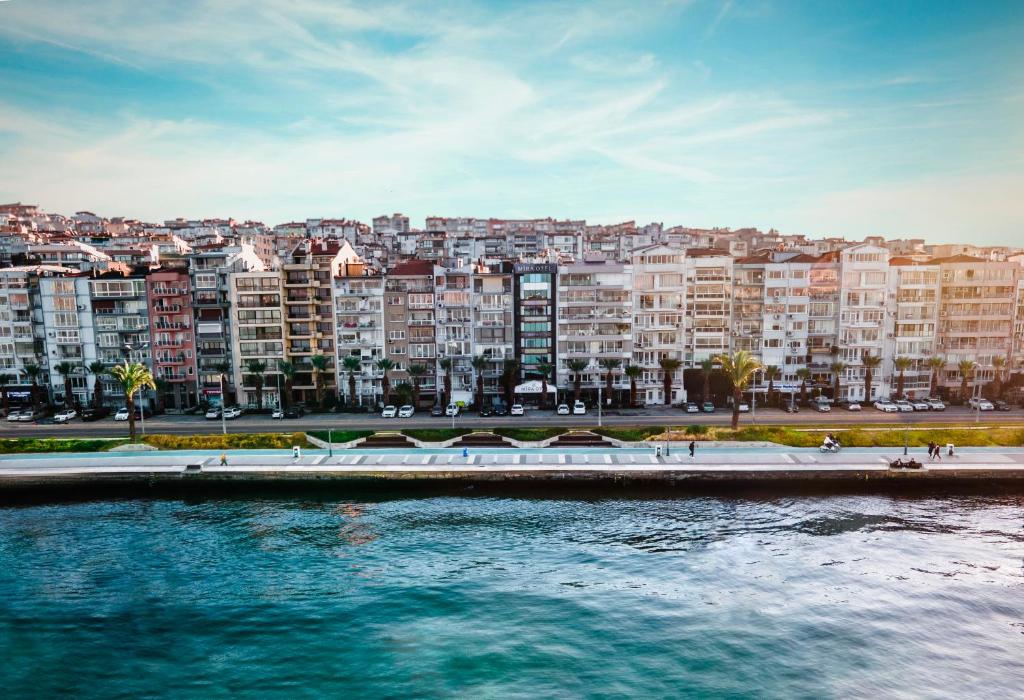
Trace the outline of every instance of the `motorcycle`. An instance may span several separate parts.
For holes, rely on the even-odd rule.
[[[831,443],[829,444],[822,444],[819,448],[820,452],[825,453],[837,453],[841,450],[841,446],[837,443]]]

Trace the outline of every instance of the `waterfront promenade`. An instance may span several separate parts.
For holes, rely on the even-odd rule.
[[[942,462],[929,462],[922,449],[912,449],[909,455],[923,464],[922,469],[892,469],[889,463],[904,456],[902,448],[848,448],[837,454],[824,454],[815,449],[771,447],[699,447],[692,460],[684,444],[675,444],[668,455],[657,455],[655,449],[472,449],[465,456],[461,449],[437,450],[341,450],[331,455],[325,450],[304,450],[298,459],[286,451],[228,451],[226,465],[221,464],[219,451],[12,455],[0,456],[0,492],[27,487],[96,483],[216,482],[331,481],[400,481],[509,482],[522,481],[648,483],[687,481],[746,482],[761,481],[919,479],[950,481],[1019,480],[1024,484],[1024,448],[959,448],[953,457],[944,454]]]

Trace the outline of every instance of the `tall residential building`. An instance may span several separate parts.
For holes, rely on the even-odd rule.
[[[195,335],[193,321],[191,278],[187,269],[183,266],[153,271],[145,279],[154,377],[158,382],[161,403],[165,409],[182,410],[196,406],[200,400],[201,390],[198,384],[199,378],[197,369]]]
[[[530,379],[540,376],[536,366],[548,363],[556,368],[555,375],[552,380],[556,386],[564,386],[568,379],[557,351],[556,336],[557,283],[557,265],[544,263],[516,263],[513,268],[514,342],[514,358],[519,364],[519,380]]]
[[[665,358],[683,361],[686,345],[686,306],[685,255],[682,249],[661,245],[651,245],[634,250],[630,259],[633,273],[632,294],[632,306],[633,346],[631,363],[641,367],[644,371],[638,381],[638,403],[650,405],[667,403],[664,394],[664,374],[659,361]],[[685,399],[682,376],[680,371],[675,373],[669,403],[676,403]]]
[[[0,270],[0,371],[4,375],[8,404],[25,405],[31,403],[31,381],[25,370],[26,366],[38,366],[44,373],[48,367],[43,319],[38,280],[43,277],[50,277],[72,271],[66,269],[44,266],[12,267]]]
[[[376,373],[376,363],[384,357],[384,276],[363,263],[346,263],[341,266],[333,281],[338,381],[339,392],[351,404],[375,406],[379,399],[379,385],[371,379]],[[348,376],[350,371],[345,368],[345,359],[350,356],[359,358],[360,369],[353,373],[356,380],[354,397],[350,394]]]
[[[892,359],[884,352],[889,325],[887,303],[888,296],[889,252],[886,248],[869,244],[860,244],[840,251],[840,270],[841,290],[838,335],[838,360],[846,365],[840,380],[840,395],[835,400],[872,401],[876,397],[887,397],[891,392]],[[866,356],[882,357],[882,364],[873,371],[872,397],[865,397],[865,366],[862,359]]]
[[[451,381],[453,392],[474,392],[474,372],[471,362],[473,355],[473,322],[471,269],[467,267],[457,269],[437,267],[435,271],[435,314],[436,354],[438,358],[446,358],[452,362]],[[411,365],[428,358],[429,348],[422,347],[410,338],[408,361]]]
[[[428,370],[426,376],[435,378],[433,393],[424,384],[420,393],[421,403],[434,403],[442,392],[443,382],[440,367],[435,358],[430,358],[428,347],[437,349],[434,285],[434,266],[431,262],[420,260],[411,260],[399,264],[392,268],[385,278],[384,302],[385,355],[396,367],[389,375],[392,386],[411,379],[406,370],[410,364],[421,364]],[[374,367],[372,378],[379,382],[383,374]],[[410,360],[410,346],[417,346],[415,361]]]
[[[686,321],[686,349],[684,359],[687,367],[697,367],[704,361],[728,351],[731,345],[732,317],[732,288],[733,258],[721,251],[710,249],[689,249],[686,254],[684,262],[686,289],[685,315]]]
[[[897,358],[906,358],[913,362],[912,366],[904,371],[904,392],[909,398],[927,397],[930,392],[932,371],[927,362],[936,353],[940,288],[940,266],[930,262],[919,262],[906,258],[891,258],[887,306],[890,320],[885,355],[895,363]],[[892,368],[893,376],[898,375],[899,371],[894,364]],[[893,378],[891,385],[896,391],[896,384]]]
[[[283,386],[279,362],[285,359],[284,342],[285,334],[284,325],[282,276],[279,271],[249,271],[229,273],[229,301],[233,328],[232,343],[232,370],[237,404],[251,407],[264,407],[281,406]],[[258,382],[262,384],[261,392]]]
[[[480,264],[474,268],[472,280],[473,328],[473,355],[484,357],[489,362],[483,370],[485,396],[499,396],[502,391],[500,380],[505,361],[514,358],[515,338],[512,267],[508,262],[488,266]]]

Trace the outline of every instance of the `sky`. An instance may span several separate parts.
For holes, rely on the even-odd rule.
[[[80,210],[159,221],[170,218],[231,217],[275,223],[319,217],[369,218],[400,210],[419,227],[427,215],[582,218],[598,223],[662,221],[667,225],[775,228],[786,233],[856,237],[871,235],[1000,244],[1024,243],[1024,2],[639,0],[624,2],[252,0],[0,0],[0,201],[22,201],[64,214]]]

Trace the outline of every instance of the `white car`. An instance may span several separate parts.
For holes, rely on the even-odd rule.
[[[980,399],[975,397],[970,399],[968,403],[971,408],[983,411],[994,411],[994,405],[986,399]]]
[[[67,409],[54,414],[54,423],[66,423],[77,416],[77,412],[72,409]]]
[[[570,410],[568,405],[564,404],[559,404],[556,410],[557,415],[570,415]]]
[[[744,402],[739,404],[739,409],[738,409],[740,413],[750,412],[750,405]]]
[[[831,412],[831,406],[827,401],[814,401],[813,405],[816,411],[821,412]]]
[[[457,417],[460,413],[460,408],[458,404],[452,403],[446,407],[445,411],[445,415],[449,417]]]
[[[238,407],[227,407],[223,413],[224,419],[229,420],[237,418],[242,415],[242,410]]]
[[[31,422],[35,420],[39,415],[34,409],[26,409],[19,412],[18,422]]]
[[[913,399],[909,401],[915,411],[926,411],[930,410],[930,405],[926,400],[920,399]]]
[[[930,398],[926,400],[929,406],[930,410],[935,411],[944,411],[946,407],[943,401],[939,399],[935,398]]]
[[[284,419],[284,409],[279,407],[274,409],[271,415],[271,419]]]
[[[206,411],[205,415],[205,419],[209,420],[213,420],[221,418],[221,412],[220,408],[212,407]]]
[[[525,415],[525,410],[523,405],[519,404],[513,404],[510,409],[510,416],[521,416]]]
[[[393,405],[386,405],[382,411],[381,416],[383,418],[395,418],[397,414],[397,408]]]
[[[850,402],[846,407],[848,411],[861,411],[862,407],[860,403],[856,402]]]
[[[899,408],[893,403],[887,400],[881,400],[881,399],[874,402],[873,406],[877,409],[883,412],[899,412]]]
[[[912,404],[908,401],[904,399],[895,401],[895,403],[899,412],[913,412],[914,408]]]
[[[23,411],[15,410],[11,410],[8,414],[6,420],[10,422],[15,422],[20,421],[20,416]]]
[[[585,404],[581,401],[577,401],[573,403],[572,414],[575,415],[585,415],[587,411]]]
[[[414,415],[415,411],[413,405],[404,405],[399,408],[398,414],[398,418],[410,418]]]
[[[115,414],[113,418],[114,421],[128,421],[129,417],[129,410],[125,407],[121,407]]]

